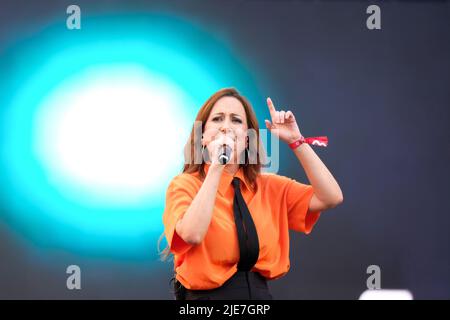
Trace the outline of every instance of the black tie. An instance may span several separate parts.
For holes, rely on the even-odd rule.
[[[235,177],[234,177],[232,182],[235,192],[234,197],[233,208],[235,221],[238,237],[240,253],[240,257],[238,265],[238,271],[250,271],[257,261],[259,256],[259,242],[257,232],[251,215],[240,190],[240,179]]]

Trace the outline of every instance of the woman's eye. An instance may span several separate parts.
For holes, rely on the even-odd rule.
[[[233,121],[238,123],[242,123],[242,120],[236,118],[234,119],[233,120]]]
[[[215,122],[220,120],[220,117],[216,117],[212,119],[212,121],[216,121]]]

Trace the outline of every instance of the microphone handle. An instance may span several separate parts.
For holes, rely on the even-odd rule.
[[[229,155],[227,153],[227,146],[225,145],[223,145],[223,148],[220,156],[219,157],[219,162],[223,165],[225,165],[229,160]]]

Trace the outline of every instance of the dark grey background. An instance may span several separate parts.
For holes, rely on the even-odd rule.
[[[162,10],[179,14],[207,28],[232,46],[249,70],[258,70],[255,86],[273,97],[278,105],[292,108],[305,136],[328,135],[331,142],[327,149],[314,148],[337,179],[344,193],[345,202],[339,207],[324,213],[315,230],[308,236],[291,233],[291,270],[286,276],[269,284],[276,299],[357,299],[366,287],[366,268],[373,263],[381,267],[383,288],[410,289],[415,298],[450,298],[450,212],[448,179],[449,174],[450,40],[450,4],[444,1],[128,1],[78,1],[83,12],[101,13],[129,9],[147,11]],[[0,299],[27,298],[114,298],[171,299],[168,283],[172,268],[171,263],[148,264],[132,261],[86,258],[54,248],[35,247],[0,219]],[[27,37],[58,15],[64,15],[70,1],[0,1],[0,51],[16,37]],[[282,146],[283,158],[279,173],[307,182],[304,172],[286,146]],[[75,262],[82,268],[82,291],[70,291],[65,288],[65,267]],[[371,4],[381,5],[382,30],[371,31],[366,28],[366,7]]]

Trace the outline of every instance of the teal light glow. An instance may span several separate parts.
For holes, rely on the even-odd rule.
[[[60,189],[69,197],[75,195],[78,202],[112,205],[123,204],[131,205],[153,203],[155,199],[164,196],[161,192],[161,181],[167,181],[173,174],[173,168],[178,168],[183,155],[178,148],[166,148],[180,143],[180,137],[189,135],[190,115],[182,106],[194,104],[189,97],[162,77],[155,77],[139,66],[131,65],[98,67],[86,70],[54,90],[52,95],[46,98],[40,106],[35,116],[33,136],[35,140],[34,151],[45,168],[47,176],[56,183],[64,186]],[[58,180],[65,180],[62,184]]]
[[[164,208],[165,191],[171,178],[180,172],[182,164],[182,148],[186,140],[198,109],[208,96],[221,87],[234,86],[241,90],[251,99],[260,98],[249,74],[225,45],[198,27],[178,18],[159,15],[134,15],[83,18],[82,30],[68,31],[63,21],[53,25],[29,38],[17,43],[1,56],[0,101],[2,107],[0,116],[1,162],[0,173],[2,178],[0,218],[39,246],[65,249],[98,256],[116,256],[140,259],[154,259],[156,254],[156,241],[162,230],[161,216]]]

